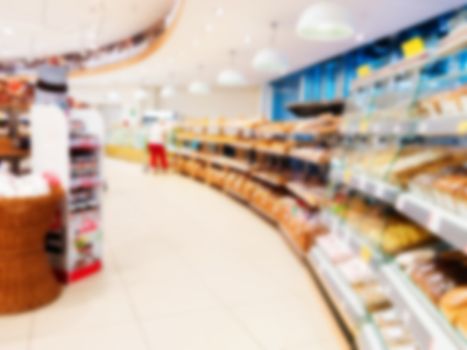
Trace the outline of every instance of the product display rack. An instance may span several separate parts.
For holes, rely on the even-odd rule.
[[[461,153],[465,148],[465,139],[467,128],[467,111],[462,99],[454,100],[445,92],[454,91],[467,82],[465,71],[465,51],[450,50],[449,54],[455,56],[440,55],[437,51],[430,55],[424,54],[401,69],[387,70],[382,74],[357,82],[354,91],[355,95],[368,93],[370,97],[356,97],[360,108],[344,119],[342,130],[344,137],[343,148],[352,149],[356,152],[365,148],[378,152],[387,147],[395,147],[394,155],[387,158],[385,171],[379,171],[377,165],[373,166],[373,173],[366,171],[365,166],[350,160],[345,151],[333,160],[330,180],[333,188],[338,189],[343,187],[386,205],[438,237],[442,245],[447,244],[464,252],[467,245],[467,223],[458,204],[454,206],[433,195],[425,193],[411,182],[401,184],[394,180],[396,172],[410,163],[402,157],[411,152],[411,147],[431,147],[438,151],[453,148]],[[324,212],[323,220],[334,234],[341,238],[355,253],[363,257],[375,271],[389,298],[399,313],[421,349],[467,349],[467,339],[447,319],[436,305],[424,293],[401,268],[396,260],[347,224],[345,220]],[[397,90],[397,84],[387,83],[399,79],[412,87],[404,90],[405,98],[396,110],[389,110],[387,106],[397,104],[393,96],[385,96],[391,89],[380,88],[386,84]],[[440,67],[447,58],[459,64],[454,70],[440,77],[430,75],[434,67]],[[430,108],[430,99],[436,99],[438,108],[435,116],[419,117],[420,108]],[[430,155],[418,158],[428,163]],[[445,168],[455,164],[447,159]],[[379,159],[375,156],[373,163],[378,164]],[[456,47],[461,49],[465,48],[465,43]],[[371,158],[371,150],[366,158]]]
[[[57,177],[65,192],[65,203],[47,239],[47,247],[57,274],[64,282],[74,282],[98,271],[102,268],[102,244],[101,191],[103,182],[102,167],[102,146],[100,116],[94,110],[73,110],[65,114],[59,107],[49,106],[35,106],[31,117],[32,123],[33,148],[32,161],[34,172],[50,174]]]

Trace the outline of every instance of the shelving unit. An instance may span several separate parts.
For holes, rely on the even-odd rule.
[[[33,170],[37,173],[45,173],[55,176],[61,184],[65,193],[65,200],[62,210],[58,214],[59,219],[51,230],[47,239],[47,245],[56,273],[65,282],[74,282],[100,270],[102,266],[102,237],[101,206],[101,190],[104,178],[102,170],[102,137],[104,129],[100,115],[95,110],[77,110],[69,112],[69,117],[60,109],[54,106],[35,106],[32,112],[31,122],[33,146],[32,161]]]

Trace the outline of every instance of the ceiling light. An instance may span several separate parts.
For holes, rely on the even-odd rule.
[[[242,73],[236,70],[232,69],[226,69],[222,71],[221,71],[217,78],[218,84],[225,86],[231,86],[229,87],[238,86],[242,86],[246,84],[246,80]]]
[[[174,97],[176,94],[176,90],[173,86],[169,85],[166,85],[161,89],[160,96],[161,97],[165,99],[168,99]]]
[[[206,83],[204,81],[196,80],[192,82],[191,82],[188,87],[188,91],[192,94],[197,95],[206,95],[210,93],[211,91],[210,86]]]
[[[246,35],[244,38],[244,44],[246,45],[250,45],[252,41],[252,39],[250,35]]]
[[[225,12],[223,8],[222,7],[218,7],[216,10],[216,15],[220,17],[221,16],[223,16]]]
[[[265,73],[276,74],[283,74],[287,71],[289,66],[287,59],[283,54],[276,50],[272,48],[266,48],[259,51],[255,56],[252,63],[253,67],[257,70]]]
[[[311,40],[336,40],[348,38],[354,34],[354,27],[351,14],[347,9],[333,2],[320,2],[310,5],[301,16],[297,25],[297,34],[304,39]]]
[[[133,94],[134,99],[138,101],[142,101],[146,99],[147,99],[148,95],[147,91],[145,89],[139,88],[140,89],[136,89]]]

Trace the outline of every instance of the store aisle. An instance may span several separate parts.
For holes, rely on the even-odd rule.
[[[337,350],[346,348],[337,328],[305,268],[297,261],[274,228],[250,211],[224,195],[192,180],[174,175],[151,175],[142,173],[141,167],[110,160],[106,164],[110,187],[105,199],[105,224],[106,268],[103,274],[69,287],[60,300],[49,307],[31,314],[16,317],[0,318],[0,349],[5,350],[72,350],[76,349],[117,350],[161,349],[168,350],[280,350]]]

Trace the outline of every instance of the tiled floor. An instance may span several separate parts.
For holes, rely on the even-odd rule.
[[[110,184],[109,192],[105,196],[105,270],[102,274],[69,287],[56,303],[33,313],[12,317],[0,317],[0,350],[136,350],[143,349],[166,350],[335,350],[346,349],[340,333],[304,267],[297,261],[275,229],[247,209],[224,195],[195,182],[175,175],[154,175],[143,174],[141,167],[107,160],[106,169]]]

